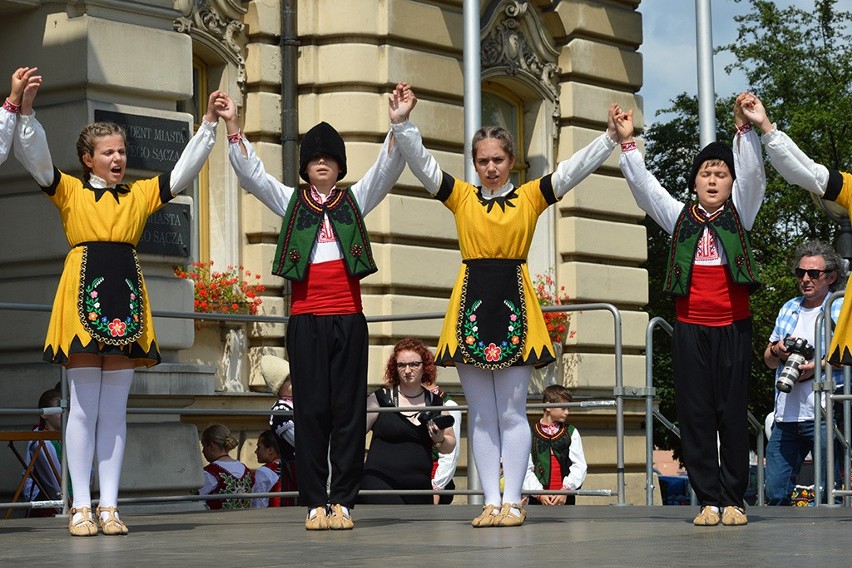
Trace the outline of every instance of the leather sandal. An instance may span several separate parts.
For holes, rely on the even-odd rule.
[[[96,510],[96,516],[99,524],[104,535],[112,536],[113,535],[126,535],[130,532],[127,527],[117,516],[118,510],[116,507],[102,507],[98,506]],[[102,513],[107,513],[107,517],[105,521],[102,517]]]
[[[93,536],[97,534],[97,527],[92,518],[90,507],[83,507],[79,508],[71,508],[69,512],[69,533],[73,536]],[[79,513],[81,517],[74,523],[74,516]]]
[[[500,513],[494,524],[495,526],[504,527],[510,527],[521,526],[524,522],[526,518],[526,512],[521,504],[504,503]],[[519,514],[514,513],[511,509],[517,509]]]
[[[474,519],[473,519],[471,523],[473,527],[478,528],[496,526],[496,522],[498,515],[498,507],[494,505],[484,505],[482,513]]]

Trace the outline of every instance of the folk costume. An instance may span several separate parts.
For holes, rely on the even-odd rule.
[[[538,216],[603,163],[616,145],[609,136],[603,135],[559,165],[554,173],[515,188],[510,182],[493,192],[454,178],[441,170],[435,159],[423,146],[421,135],[414,125],[407,121],[392,126],[397,143],[411,170],[429,192],[454,213],[463,263],[454,286],[437,350],[436,361],[441,365],[456,365],[470,410],[469,419],[474,426],[471,436],[473,451],[487,505],[500,508],[502,503],[518,509],[531,439],[526,416],[526,394],[532,368],[553,362],[555,357],[542,314],[532,286],[526,262]],[[500,494],[501,461],[505,477],[505,495]]]
[[[54,168],[43,128],[33,115],[21,115],[16,130],[16,156],[59,210],[64,231],[71,249],[66,258],[54,302],[44,350],[44,359],[55,364],[66,364],[74,354],[125,356],[133,360],[136,366],[152,366],[160,362],[147,291],[135,251],[147,218],[190,184],[204,164],[215,142],[216,124],[203,122],[184,150],[171,172],[149,179],[112,186],[93,174],[83,181]],[[71,367],[67,371],[70,390],[70,408],[65,441],[70,475],[75,487],[71,524],[75,526],[83,514],[75,511],[91,508],[89,485],[94,454],[98,456],[100,508],[115,507],[126,439],[126,406],[134,369],[103,370],[99,367]]]
[[[584,455],[581,436],[574,426],[560,423],[544,424],[539,421],[532,427],[532,449],[528,466],[528,473],[524,483],[524,490],[535,491],[544,490],[575,490],[580,488],[585,480],[587,469],[587,464]],[[567,499],[566,504],[575,504],[576,498],[571,494]],[[531,496],[530,503],[539,503],[538,499]]]
[[[251,493],[255,482],[255,476],[252,470],[239,461],[233,460],[216,460],[203,468],[205,484],[199,491],[199,495],[243,493]],[[247,498],[213,499],[205,501],[207,508],[211,510],[224,510],[247,509],[251,507],[252,500]]]
[[[233,138],[229,151],[231,163],[242,186],[283,219],[273,271],[291,281],[292,303],[286,341],[293,388],[296,429],[296,466],[301,504],[311,509],[337,504],[350,508],[354,506],[363,469],[363,441],[365,437],[366,407],[352,402],[362,400],[367,378],[368,333],[361,302],[360,279],[376,270],[363,218],[388,194],[404,168],[404,162],[398,152],[391,150],[391,137],[388,133],[376,162],[362,179],[348,188],[335,187],[328,195],[321,194],[311,185],[298,189],[285,186],[266,173],[251,144],[241,137]],[[321,123],[306,133],[300,148],[300,174],[306,182],[308,161],[319,156],[328,156],[338,163],[340,180],[347,173],[344,141],[330,125]],[[325,490],[330,456],[332,473],[329,495]],[[244,145],[248,157],[243,155],[239,143]]]
[[[762,136],[767,153],[773,166],[789,184],[797,185],[825,200],[834,202],[847,211],[848,215],[852,218],[852,174],[832,169],[817,163],[803,152],[785,133],[776,128]],[[852,365],[852,302],[845,301],[827,353],[827,360],[834,365]],[[852,278],[846,288],[847,297],[852,291]]]
[[[274,414],[270,416],[269,426],[275,435],[278,447],[280,459],[280,491],[296,491],[298,487],[296,471],[295,424],[293,417]],[[292,397],[284,397],[278,399],[271,410],[287,410],[291,412],[294,410]],[[295,497],[278,498],[278,505],[273,506],[294,506],[298,503]]]
[[[637,204],[667,232],[673,235],[664,290],[675,298],[676,314],[673,336],[673,372],[685,463],[691,483],[703,505],[720,507],[731,506],[742,507],[748,480],[748,449],[747,401],[752,351],[752,330],[748,296],[760,285],[748,238],[765,193],[765,177],[758,136],[749,125],[739,130],[734,140],[734,151],[724,144],[714,142],[703,149],[694,160],[689,182],[691,191],[702,164],[709,160],[721,160],[727,165],[733,179],[731,198],[718,210],[708,214],[698,203],[685,205],[670,195],[647,169],[634,144],[624,144],[619,164]]]
[[[252,487],[252,493],[278,492],[282,491],[282,474],[281,459],[278,459],[264,464],[254,472],[254,483]],[[282,499],[278,497],[270,498],[257,498],[252,500],[252,508],[280,507]]]

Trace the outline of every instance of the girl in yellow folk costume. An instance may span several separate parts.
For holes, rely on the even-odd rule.
[[[68,531],[75,536],[93,536],[101,529],[107,535],[128,534],[128,529],[117,513],[117,497],[126,437],[126,406],[135,366],[153,366],[160,362],[148,296],[135,249],[148,217],[190,184],[202,167],[215,141],[216,108],[224,103],[219,91],[210,94],[205,120],[187,146],[171,172],[152,178],[122,184],[127,163],[125,132],[113,123],[92,123],[83,129],[77,143],[78,157],[83,168],[83,180],[59,171],[53,164],[43,128],[35,118],[32,105],[40,84],[25,89],[17,131],[16,155],[60,212],[62,225],[71,248],[65,260],[53,306],[44,351],[45,361],[66,366],[70,390],[70,405],[65,441],[74,493]],[[89,484],[94,455],[98,461],[100,499],[96,517],[92,516]]]
[[[617,105],[610,106],[607,131],[568,160],[560,163],[554,173],[516,187],[508,180],[515,160],[511,135],[501,127],[481,128],[472,138],[472,159],[483,186],[477,188],[442,171],[433,156],[424,148],[419,131],[407,119],[417,100],[408,84],[400,83],[389,100],[395,140],[413,173],[430,193],[440,200],[455,216],[463,263],[455,283],[435,359],[442,365],[456,365],[470,410],[470,439],[486,502],[481,514],[471,522],[474,527],[522,525],[527,515],[521,505],[521,491],[531,444],[530,430],[526,415],[526,397],[532,368],[554,362],[555,355],[527,268],[526,261],[538,217],[605,161],[616,145],[614,121]],[[500,488],[500,462],[506,479],[502,496]]]

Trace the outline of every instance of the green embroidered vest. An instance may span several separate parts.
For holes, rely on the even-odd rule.
[[[359,208],[349,189],[340,190],[324,204],[320,205],[310,198],[310,187],[296,189],[285,214],[279,238],[273,266],[273,273],[293,281],[303,281],[306,275],[311,253],[323,220],[323,215],[327,214],[343,254],[345,265],[350,275],[362,278],[377,271],[372,255],[368,234]]]
[[[758,271],[752,255],[748,234],[743,228],[738,214],[730,199],[724,208],[709,216],[705,216],[695,203],[685,206],[678,218],[673,232],[664,290],[674,296],[685,296],[689,292],[691,272],[698,243],[705,226],[715,233],[725,252],[732,277],[736,283],[746,285],[751,293],[760,287]]]
[[[540,423],[536,423],[533,428],[532,437],[532,458],[535,475],[544,488],[548,488],[551,478],[551,463],[550,456],[552,451],[560,466],[563,479],[567,476],[571,465],[569,450],[573,433],[575,429],[572,425],[564,426],[552,437],[544,433],[540,428]]]

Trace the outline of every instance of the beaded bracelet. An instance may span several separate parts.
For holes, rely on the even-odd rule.
[[[626,142],[622,142],[621,144],[621,148],[622,152],[626,152],[634,150],[636,150],[637,147],[635,141],[630,141]]]
[[[232,134],[228,134],[227,137],[229,144],[235,144],[239,143],[242,136],[242,132],[239,129],[236,133]]]
[[[12,103],[7,97],[3,103],[2,107],[9,112],[15,114],[19,112],[21,105]]]
[[[746,133],[752,130],[753,129],[753,125],[749,122],[737,127],[737,132],[741,135]]]

